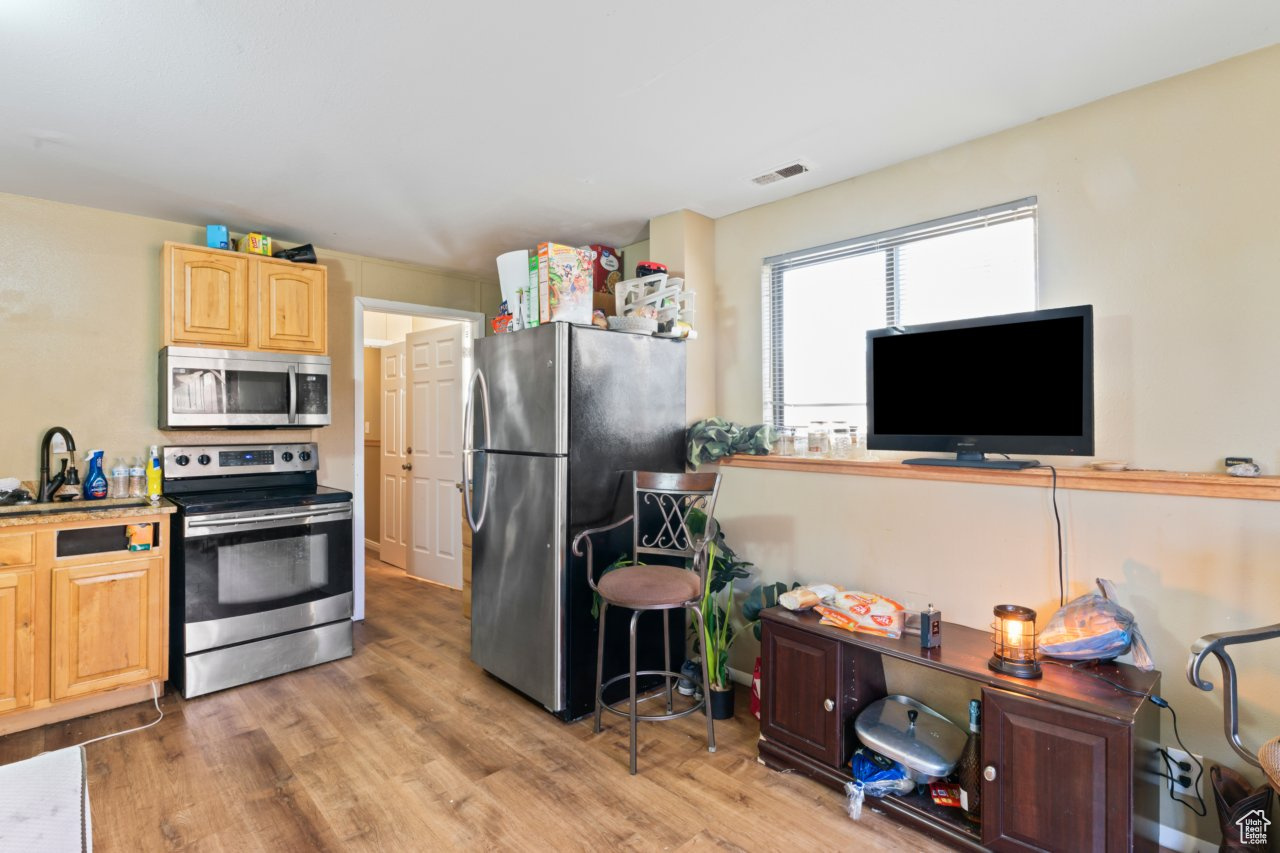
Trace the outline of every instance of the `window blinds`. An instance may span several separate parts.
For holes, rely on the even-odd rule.
[[[762,316],[764,413],[765,421],[779,426],[787,423],[784,412],[788,405],[784,385],[784,343],[787,332],[806,335],[839,334],[840,311],[833,305],[828,324],[821,328],[798,329],[793,321],[789,330],[784,313],[784,286],[787,273],[813,266],[876,253],[884,254],[885,326],[902,323],[904,249],[916,243],[1036,217],[1037,198],[1033,196],[922,223],[888,230],[865,236],[764,258],[762,269]],[[825,403],[806,402],[805,406],[846,406],[860,401],[833,400]]]

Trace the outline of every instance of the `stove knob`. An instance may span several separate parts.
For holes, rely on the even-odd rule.
[[[294,457],[293,453],[288,451],[282,452],[282,460],[287,463],[292,461]]]
[[[211,460],[210,456],[206,454],[201,454],[198,458],[198,462],[202,465],[206,465],[210,464]]]
[[[304,462],[309,462],[312,457],[311,451],[304,450],[299,452],[298,456],[300,460]]]
[[[190,461],[190,457],[184,454],[185,455],[179,455],[174,458],[175,463],[179,466],[184,466],[188,465]]]

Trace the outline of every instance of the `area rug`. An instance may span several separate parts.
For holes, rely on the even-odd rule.
[[[40,851],[44,853],[86,853],[92,849],[92,840],[84,749],[78,746],[53,751],[0,767],[0,851]]]

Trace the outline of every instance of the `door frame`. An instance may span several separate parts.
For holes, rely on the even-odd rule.
[[[364,379],[363,372],[364,328],[364,313],[368,311],[467,322],[472,326],[472,343],[485,334],[485,313],[451,308],[357,296],[354,300],[352,364],[360,366],[354,373],[353,434],[354,487],[353,494],[353,620],[363,620],[365,613],[365,550],[364,545],[365,513],[364,494],[366,473],[364,469]],[[470,362],[472,354],[464,350],[464,359]],[[464,375],[464,381],[469,383],[470,377]]]

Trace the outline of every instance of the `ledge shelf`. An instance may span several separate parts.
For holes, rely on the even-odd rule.
[[[1069,468],[1057,466],[1059,488],[1065,489],[1277,501],[1280,497],[1280,477],[1238,478],[1223,474],[1196,473],[1152,470],[1101,471],[1090,468]],[[897,460],[854,460],[799,457],[737,455],[720,460],[718,464],[728,468],[752,468],[814,473],[884,477],[1048,488],[1053,480],[1048,468],[1014,470],[947,467],[903,464]]]

